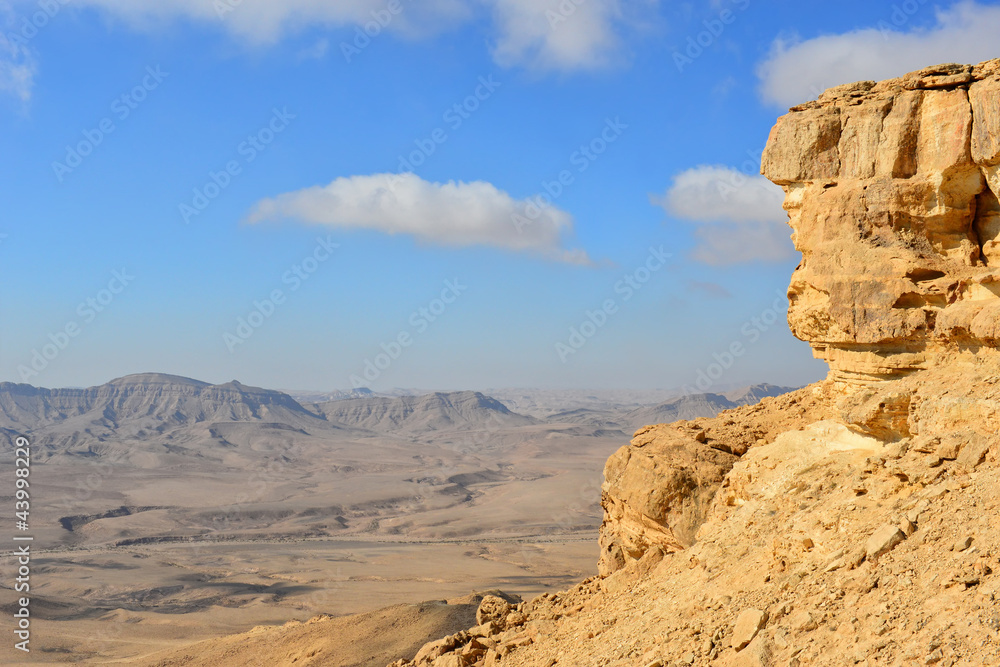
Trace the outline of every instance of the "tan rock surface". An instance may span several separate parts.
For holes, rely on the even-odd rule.
[[[994,519],[1000,508],[1000,464],[997,460],[997,437],[976,469],[911,449],[908,441],[884,442],[833,418],[779,435],[773,442],[755,447],[737,461],[717,493],[692,546],[674,553],[651,551],[611,575],[586,582],[557,596],[543,596],[523,605],[524,623],[491,637],[501,649],[473,665],[537,666],[554,664],[625,667],[661,661],[663,665],[855,665],[904,667],[932,658],[947,665],[1000,665],[1000,615],[994,603],[1000,592],[1000,529]],[[994,367],[978,401],[995,411],[986,427],[1000,429],[995,410],[1000,404],[1000,368]],[[757,633],[738,631],[740,615],[748,608],[768,613],[768,622]],[[889,536],[869,549],[869,541],[884,530]],[[909,538],[898,526],[912,522]],[[531,636],[531,643],[516,644],[518,636]],[[887,384],[915,382],[911,378]]]
[[[669,665],[769,666],[842,665],[1000,665],[999,567],[1000,453],[1000,235],[1000,60],[974,66],[942,65],[882,83],[864,82],[835,88],[778,120],[762,161],[764,174],[784,187],[796,246],[804,255],[789,288],[791,329],[831,365],[830,378],[809,388],[705,420],[647,427],[608,461],[604,486],[601,577],[520,605],[518,623],[483,640],[496,645],[471,665],[519,667]]]
[[[756,609],[747,609],[740,613],[737,619],[733,632],[733,649],[740,651],[750,644],[756,637],[760,631],[765,628],[769,615],[766,612]]]
[[[670,553],[691,546],[721,483],[736,461],[754,444],[771,440],[785,430],[810,423],[829,414],[829,396],[811,389],[764,400],[761,404],[735,409],[715,418],[644,427],[636,433],[631,444],[618,451],[606,463],[602,502],[605,513],[600,535],[601,551],[600,574],[607,575],[640,558],[652,545]]]
[[[795,244],[804,256],[791,281],[789,321],[795,335],[811,343],[816,354],[830,363],[835,379],[867,381],[929,367],[943,355],[975,358],[996,354],[1000,280],[1000,118],[997,103],[1000,87],[996,60],[981,66],[939,66],[886,82],[842,87],[827,92],[816,102],[797,107],[776,122],[762,160],[762,173],[785,189]]]

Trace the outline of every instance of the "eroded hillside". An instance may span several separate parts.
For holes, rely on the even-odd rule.
[[[546,595],[510,608],[488,598],[480,609],[480,625],[427,646],[404,666],[490,667],[736,665],[1000,665],[1000,530],[998,526],[1000,423],[1000,254],[1000,113],[1000,60],[975,66],[941,65],[882,83],[866,82],[837,87],[779,119],[764,154],[763,174],[784,188],[796,247],[804,256],[789,286],[791,328],[831,365],[827,381],[719,417],[647,428],[608,461],[604,483],[601,575],[558,595]]]

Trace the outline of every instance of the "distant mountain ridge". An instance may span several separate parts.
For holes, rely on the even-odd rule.
[[[766,383],[762,383],[732,391],[723,393],[726,399],[734,403],[735,406],[756,404],[766,397],[774,397],[789,393],[797,389],[797,387],[790,387],[778,386]]]
[[[47,441],[76,445],[86,438],[102,441],[111,438],[143,439],[198,425],[215,436],[237,424],[290,428],[318,435],[330,429],[386,434],[390,433],[411,434],[445,430],[461,430],[517,427],[539,423],[535,419],[512,412],[500,402],[478,392],[438,392],[422,396],[378,397],[365,390],[337,400],[303,404],[283,392],[248,386],[235,381],[217,385],[174,375],[146,373],[119,378],[99,386],[82,389],[46,389],[24,384],[0,383],[0,431],[15,433],[42,433]]]
[[[247,424],[246,428],[289,428],[318,435],[331,430],[405,436],[443,431],[486,431],[544,424],[580,424],[607,432],[619,430],[625,435],[644,425],[715,416],[719,412],[788,392],[792,389],[762,383],[724,394],[708,393],[682,396],[654,405],[637,407],[614,405],[605,409],[583,408],[557,412],[539,417],[517,413],[499,400],[476,391],[436,392],[418,396],[377,396],[366,390],[312,395],[333,400],[301,403],[287,393],[244,385],[237,381],[216,385],[184,377],[155,373],[124,376],[99,386],[82,389],[46,389],[24,384],[0,383],[0,431],[8,433],[42,432],[50,442],[77,445],[87,439],[143,439],[196,426],[222,441],[233,424]]]
[[[312,405],[317,412],[323,415],[330,421],[352,427],[362,428],[377,432],[420,432],[489,425],[497,427],[512,427],[536,424],[539,420],[512,412],[500,401],[476,391],[446,393],[438,392],[422,396],[378,397],[337,400]]]
[[[144,373],[118,378],[103,385],[82,389],[45,389],[23,384],[0,383],[0,423],[7,428],[36,428],[42,425],[88,416],[93,425],[116,426],[127,421],[162,422],[177,424],[206,421],[248,421],[253,420],[292,421],[318,419],[287,394],[244,385],[236,381],[215,385],[183,377],[153,373]]]

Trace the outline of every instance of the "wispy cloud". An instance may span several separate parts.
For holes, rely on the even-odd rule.
[[[256,44],[275,43],[290,33],[309,27],[365,26],[374,22],[386,30],[412,37],[430,36],[469,22],[485,11],[493,17],[495,38],[492,50],[495,61],[504,66],[544,70],[578,70],[604,67],[620,58],[624,45],[623,35],[652,22],[659,0],[628,2],[624,0],[421,0],[212,0],[160,0],[156,2],[138,2],[134,0],[74,0],[74,6],[95,8],[136,29],[155,30],[166,23],[179,19],[218,24],[239,39]],[[13,0],[14,4],[32,6],[36,0]]]
[[[719,266],[738,264],[750,262],[773,262],[785,260],[793,255],[794,249],[789,239],[790,231],[786,224],[770,223],[747,223],[741,224],[718,223],[700,227],[695,230],[695,235],[699,242],[691,254],[692,258],[708,265]]]
[[[694,259],[710,265],[724,265],[755,261],[778,261],[788,258],[793,252],[787,221],[787,216],[782,207],[784,196],[782,190],[762,177],[754,175],[750,176],[729,167],[703,165],[684,171],[676,176],[672,185],[664,195],[649,197],[652,203],[663,208],[667,213],[675,218],[699,225],[693,232],[699,243],[691,254]]]
[[[786,219],[782,207],[784,196],[782,189],[761,176],[750,176],[728,167],[703,165],[685,171],[677,175],[665,195],[652,197],[653,203],[663,207],[674,216],[688,220],[703,222],[731,221],[736,222],[767,222]]]
[[[311,46],[302,50],[298,53],[298,57],[303,60],[320,60],[325,57],[329,49],[329,40],[324,38],[317,41]]]
[[[217,25],[240,41],[256,46],[277,43],[289,35],[307,28],[370,27],[374,35],[385,30],[414,39],[427,38],[470,22],[484,11],[491,14],[494,24],[493,58],[499,65],[542,71],[572,71],[604,68],[624,60],[624,35],[653,24],[658,0],[631,2],[621,0],[418,0],[185,0],[160,0],[156,2],[138,2],[134,0],[74,0],[72,7],[93,9],[135,30],[154,31],[179,20]],[[37,71],[36,59],[25,40],[11,40],[0,34],[0,94],[11,95],[25,103],[30,100]],[[38,0],[10,0],[0,4],[0,12],[6,20],[8,37],[20,14],[37,14]],[[299,52],[300,59],[322,58],[331,46],[327,38],[322,38]],[[56,12],[64,5],[52,2]]]
[[[533,254],[552,260],[581,264],[591,263],[585,251],[565,247],[565,239],[572,233],[573,221],[571,214],[552,206],[544,207],[528,225],[519,225],[515,222],[533,202],[529,200],[518,200],[491,184],[484,181],[436,183],[429,182],[411,173],[365,175],[339,178],[328,185],[311,187],[258,202],[248,216],[249,223],[287,219],[303,223],[346,229],[365,229],[393,235],[406,234],[429,244],[458,247],[480,245]]]
[[[133,0],[74,0],[74,6],[97,8],[138,28],[155,29],[168,21],[182,19],[221,24],[236,36],[257,43],[276,42],[290,32],[313,26],[363,25],[390,13],[389,0],[259,0],[160,0],[156,2],[137,2]],[[399,0],[393,5],[398,8],[391,20],[383,19],[388,29],[403,33],[420,34],[450,25],[455,21],[469,18],[469,7],[461,0]]]
[[[16,17],[9,5],[0,4],[0,20],[8,30],[0,32],[0,93],[12,96],[24,104],[31,100],[37,68],[36,59],[26,39],[17,32]]]
[[[964,0],[945,10],[935,10],[935,25],[930,28],[907,28],[917,12],[933,11],[930,3],[903,3],[886,8],[886,16],[875,27],[803,40],[782,38],[774,42],[769,56],[758,68],[761,93],[766,102],[788,107],[814,98],[828,87],[864,80],[877,80],[896,77],[927,66],[950,62],[975,63],[997,57],[996,35],[1000,32],[1000,7]],[[909,15],[903,8],[911,5],[915,8]]]
[[[730,291],[720,284],[712,282],[706,282],[691,280],[687,282],[687,287],[689,291],[701,294],[712,298],[721,299],[729,299],[734,296]]]
[[[493,0],[494,23],[498,35],[493,51],[494,61],[503,66],[522,66],[539,70],[569,70],[607,67],[621,56],[622,42],[621,32],[626,29],[627,20],[620,0],[588,0],[583,3],[561,0]]]

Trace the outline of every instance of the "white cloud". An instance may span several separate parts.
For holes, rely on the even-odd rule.
[[[772,46],[771,55],[757,68],[764,100],[783,106],[790,106],[814,99],[828,87],[864,80],[880,80],[899,76],[927,66],[950,62],[975,63],[997,57],[996,37],[1000,30],[1000,7],[981,5],[971,1],[960,2],[945,10],[936,10],[934,27],[928,29],[907,27],[913,18],[900,7],[915,5],[917,13],[932,10],[928,0],[914,0],[914,3],[901,3],[885,9],[885,16],[875,27],[800,41],[777,40]]]
[[[751,262],[772,262],[785,260],[793,255],[794,249],[790,240],[790,230],[786,223],[746,223],[742,224],[718,223],[700,227],[694,231],[699,242],[692,252],[692,258],[703,263],[716,266],[730,265]]]
[[[377,22],[381,30],[417,36],[437,33],[469,21],[485,8],[493,14],[496,39],[492,49],[495,61],[502,66],[515,66],[546,70],[574,70],[604,67],[620,57],[623,45],[622,33],[649,25],[659,0],[399,0],[402,11],[395,14],[388,12],[389,0],[175,0],[144,2],[134,0],[74,0],[73,6],[97,9],[135,28],[153,30],[170,21],[179,19],[218,24],[240,39],[257,44],[274,43],[290,32],[310,26],[361,26]],[[34,6],[36,0],[13,0],[14,5]]]
[[[154,2],[142,2],[135,0],[74,0],[73,6],[96,8],[137,28],[153,29],[170,20],[183,19],[221,24],[234,34],[255,43],[276,42],[288,32],[312,25],[328,26],[361,25],[377,20],[388,31],[416,33],[435,31],[470,15],[466,0],[400,0],[401,11],[393,14],[388,11],[389,0],[236,0],[158,0]],[[20,4],[33,5],[36,0],[14,0]]]
[[[388,11],[389,0],[164,0],[148,1],[126,0],[74,0],[70,5],[76,9],[93,9],[134,29],[153,31],[172,21],[185,20],[218,25],[239,39],[254,45],[275,43],[291,32],[310,26],[333,27],[374,25],[370,33],[391,32],[413,36],[419,36],[439,32],[469,18],[472,14],[466,0],[400,0],[403,10],[394,14]],[[0,35],[0,92],[13,94],[26,102],[29,98],[36,70],[35,61],[29,48],[12,44]],[[9,0],[0,4],[0,10],[6,14],[8,29],[18,34],[20,26],[30,23],[32,35],[45,28],[31,17],[47,14],[39,11],[38,0]],[[306,57],[322,57],[327,48],[322,40],[300,54]],[[53,1],[52,5],[59,11],[64,6]]]
[[[30,102],[37,67],[33,56],[30,51],[12,44],[0,34],[0,91],[14,96],[22,102]]]
[[[535,207],[530,200],[517,200],[486,181],[431,183],[411,173],[342,177],[325,186],[317,186],[285,194],[258,202],[248,217],[250,223],[286,219],[343,229],[367,229],[389,234],[405,234],[431,244],[457,247],[483,245],[536,254],[550,259],[580,264],[591,263],[584,250],[564,248],[564,237],[572,232],[573,220],[570,214],[552,206]]]
[[[37,68],[36,60],[32,51],[18,29],[14,13],[10,7],[4,3],[0,3],[0,14],[7,29],[6,34],[0,30],[0,93],[11,95],[24,103],[30,102]]]
[[[694,233],[699,242],[691,255],[697,260],[711,265],[723,265],[754,261],[780,261],[792,255],[793,247],[789,239],[790,231],[787,225],[787,216],[782,207],[784,196],[782,189],[758,175],[749,176],[729,167],[703,165],[684,171],[676,176],[672,185],[663,196],[650,196],[651,203],[662,207],[672,217],[699,224]]]
[[[784,196],[782,189],[761,176],[754,175],[750,176],[728,167],[702,165],[683,172],[676,176],[672,185],[663,197],[652,197],[653,203],[659,205],[676,217],[699,222],[765,222],[782,221],[787,219],[782,207]]]
[[[619,53],[620,39],[615,26],[623,17],[619,0],[541,0],[494,0],[494,16],[498,38],[493,50],[494,59],[502,66],[526,65],[531,68],[545,70],[554,69],[559,70],[604,67]]]

